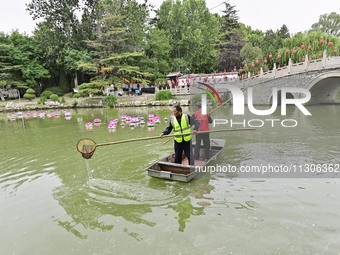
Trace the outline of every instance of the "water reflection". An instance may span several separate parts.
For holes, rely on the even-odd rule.
[[[186,197],[181,201],[173,205],[169,205],[168,207],[174,210],[178,215],[176,219],[179,225],[178,232],[184,232],[187,224],[190,222],[190,216],[200,216],[205,215],[205,207],[210,205],[210,202],[207,202],[207,200],[211,201],[214,198],[206,196],[215,188],[209,183],[209,178],[204,177],[198,179],[193,182],[194,187],[191,189],[188,188],[187,191],[190,194],[189,197]],[[200,206],[193,206],[194,200],[200,200],[196,203]]]
[[[178,213],[178,216],[175,218],[178,220],[179,226],[178,231],[180,232],[184,232],[187,222],[190,222],[189,219],[192,215],[203,215],[204,213],[204,207],[193,207],[192,203],[190,198],[186,198],[186,199],[174,205],[168,206],[171,208],[176,212]]]
[[[157,221],[149,220],[144,217],[152,213],[154,208],[165,206],[175,211],[179,215],[175,218],[178,222],[179,226],[178,231],[184,232],[187,225],[190,221],[190,216],[199,216],[204,215],[205,207],[210,205],[213,198],[208,196],[214,188],[209,182],[209,178],[200,178],[189,184],[180,183],[155,179],[149,179],[149,186],[144,186],[137,182],[124,182],[116,180],[110,180],[93,177],[96,174],[89,170],[88,180],[84,183],[80,182],[71,184],[67,178],[54,192],[54,197],[64,209],[69,219],[56,219],[57,224],[64,228],[69,232],[82,239],[87,239],[87,229],[98,230],[104,232],[112,230],[116,224],[116,220],[121,218],[128,222],[135,224],[142,224],[152,228],[156,226]],[[138,234],[131,232],[126,228],[123,232],[140,241]],[[197,207],[192,204],[197,202]]]
[[[86,233],[87,229],[98,230],[104,232],[112,230],[115,224],[113,219],[122,218],[127,221],[136,224],[143,224],[150,227],[154,227],[157,223],[142,218],[147,214],[152,212],[151,206],[142,200],[143,194],[138,194],[132,190],[137,190],[138,186],[126,185],[118,182],[93,178],[88,180],[85,185],[62,185],[55,190],[54,197],[65,210],[69,220],[57,219],[58,224],[76,236],[83,239],[87,237]],[[131,191],[136,193],[131,195]],[[106,216],[112,216],[111,218]]]

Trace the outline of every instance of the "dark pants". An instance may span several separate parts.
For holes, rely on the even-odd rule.
[[[188,158],[189,162],[190,165],[194,165],[194,159],[192,151],[192,145],[191,140],[187,142],[183,141],[180,143],[174,142],[175,159],[175,163],[177,163],[181,164],[182,162],[182,157],[184,151],[185,156]]]
[[[207,161],[210,157],[210,138],[209,133],[204,133],[206,134],[197,134],[196,137],[196,141],[194,153],[194,157],[195,159],[199,159],[199,153],[201,145],[202,139],[205,151],[205,158]]]

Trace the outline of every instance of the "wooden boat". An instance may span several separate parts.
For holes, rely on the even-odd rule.
[[[201,172],[200,169],[207,165],[216,159],[219,154],[224,150],[225,140],[221,139],[211,139],[210,142],[211,149],[210,152],[210,157],[208,161],[201,160],[204,159],[204,148],[201,144],[200,153],[200,159],[195,161],[195,166],[188,165],[188,163],[180,164],[174,163],[174,153],[168,156],[163,158],[152,165],[146,170],[149,176],[163,179],[172,180],[183,182],[189,182],[193,179],[199,176]],[[195,145],[193,142],[193,149]]]

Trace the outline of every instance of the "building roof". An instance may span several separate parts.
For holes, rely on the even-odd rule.
[[[167,76],[167,78],[176,77],[176,76],[180,76],[183,74],[180,72],[171,72],[173,73],[169,73]]]

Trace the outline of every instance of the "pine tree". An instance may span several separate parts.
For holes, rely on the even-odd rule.
[[[220,51],[218,60],[220,69],[224,69],[229,71],[241,65],[241,60],[240,51],[244,45],[242,32],[241,34],[240,29],[240,25],[238,21],[237,10],[235,10],[235,6],[231,6],[228,2],[225,2],[225,11],[223,11],[224,15],[222,17],[221,23],[223,38],[220,43]]]

